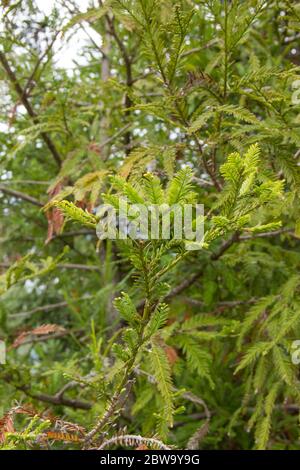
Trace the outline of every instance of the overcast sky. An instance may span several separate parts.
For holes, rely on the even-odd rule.
[[[35,0],[36,3],[41,10],[46,14],[50,14],[52,10],[56,3],[59,3],[55,0]],[[89,0],[76,0],[76,2],[81,11],[86,11],[89,6],[90,2]]]
[[[54,47],[56,66],[67,69],[71,74],[76,65],[74,60],[81,64],[85,63],[84,57],[80,57],[79,53],[84,45],[85,45],[90,41],[87,35],[81,28],[77,28],[75,33],[69,39],[65,36],[64,38],[58,38]],[[50,14],[54,6],[59,4],[57,0],[35,0],[36,3],[41,11],[46,15]],[[101,45],[101,37],[85,22],[85,28],[96,43]],[[89,8],[91,3],[90,0],[76,0],[76,2],[81,11],[84,12]],[[8,132],[9,128],[7,122],[0,122],[0,132]],[[3,90],[0,86],[0,93],[2,93],[2,100],[3,98]],[[69,18],[69,13],[66,13],[66,18]],[[2,26],[0,20],[0,34]]]
[[[89,40],[88,36],[86,34],[81,28],[77,28],[76,32],[68,41],[65,37],[63,40],[58,39],[54,50],[57,50],[56,61],[57,66],[70,70],[75,67],[74,60],[82,64],[84,59],[78,57],[78,53]],[[35,0],[36,3],[41,11],[47,15],[49,15],[56,4],[58,4],[57,0]],[[89,8],[91,3],[90,0],[76,0],[75,2],[83,13]],[[85,28],[98,45],[100,41],[102,40],[97,33],[85,23]]]

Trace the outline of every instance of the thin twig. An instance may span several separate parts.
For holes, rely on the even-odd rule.
[[[217,303],[216,308],[217,309],[229,308],[233,308],[237,306],[251,304],[255,303],[259,300],[256,298],[253,298],[245,300],[227,301],[222,301]],[[187,297],[183,297],[183,300],[188,303],[194,306],[201,307],[205,306],[205,302]]]
[[[23,200],[39,207],[43,207],[43,205],[45,205],[35,198],[26,194],[22,192],[17,191],[6,187],[1,184],[0,187],[0,191],[1,191],[5,194],[7,194]]]
[[[44,52],[37,61],[35,66],[29,78],[28,79],[23,91],[23,92],[26,96],[28,91],[32,89],[32,83],[39,68],[42,62],[47,55],[48,55],[52,48],[58,36],[59,32],[58,30],[57,33],[56,31],[52,40]]]
[[[38,313],[43,312],[43,313],[62,308],[70,306],[70,302],[64,301],[61,302],[55,303],[37,307],[31,310],[18,312],[13,314],[9,315],[9,318],[13,318],[28,317],[36,313]],[[92,296],[85,296],[77,299],[72,299],[72,302],[78,302],[82,300],[88,300],[94,297]]]
[[[268,238],[275,237],[282,234],[286,234],[285,233],[293,235],[295,231],[296,230],[288,228],[285,228],[274,231],[267,232],[254,234],[240,236],[240,240],[242,241],[251,240],[258,238]],[[299,237],[294,237],[297,238]]]
[[[100,269],[100,267],[93,265],[72,264],[70,263],[62,264],[58,263],[56,267],[58,267],[62,269],[70,269],[88,271],[99,271]],[[0,262],[0,268],[8,268],[12,265],[11,264],[6,262],[2,262],[1,264]],[[38,266],[44,267],[43,266],[41,263],[37,263],[37,267]]]
[[[79,409],[88,410],[92,408],[93,404],[88,402],[77,399],[73,399],[62,396],[53,395],[42,393],[32,393],[27,390],[23,387],[18,387],[19,390],[24,392],[28,396],[32,399],[55,405],[67,406],[75,409]]]
[[[207,42],[207,43],[202,46],[193,48],[182,52],[181,57],[182,58],[201,52],[204,50],[209,48],[217,44],[220,41],[217,39],[212,39],[212,40]]]
[[[107,410],[91,431],[86,435],[85,441],[85,445],[88,446],[93,439],[96,434],[104,428],[116,411],[122,409],[127,399],[132,387],[134,381],[129,379],[125,385],[124,383],[124,390],[122,385],[121,391],[118,390],[113,396],[111,400],[110,404]],[[123,380],[121,384],[123,385]]]
[[[42,185],[49,186],[50,182],[48,181],[30,180],[19,180],[7,179],[9,180],[5,180],[1,181],[1,185],[11,184],[15,184],[34,185]]]
[[[34,124],[39,124],[39,119],[37,115],[33,109],[28,99],[24,90],[18,81],[16,76],[14,72],[11,68],[8,62],[4,53],[0,50],[0,61],[8,77],[26,110],[28,114],[31,118]],[[41,136],[51,153],[54,159],[59,167],[61,166],[62,160],[58,152],[56,147],[53,142],[49,136],[46,132],[41,132]]]

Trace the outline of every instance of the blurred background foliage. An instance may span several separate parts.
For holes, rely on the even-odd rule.
[[[259,209],[252,216],[253,225],[281,220],[282,227],[259,234],[243,232],[239,239],[230,238],[234,230],[212,242],[207,249],[193,252],[167,274],[169,318],[162,340],[177,393],[173,428],[166,430],[157,427],[157,419],[165,402],[147,376],[139,374],[118,420],[118,428],[130,433],[161,437],[166,443],[182,448],[200,428],[196,446],[205,449],[299,449],[299,369],[291,364],[291,342],[300,338],[299,281],[299,143],[299,81],[300,2],[284,0],[223,0],[112,0],[88,2],[64,1],[45,2],[23,1],[1,1],[0,42],[0,267],[3,280],[9,267],[29,256],[13,284],[0,298],[0,338],[7,344],[7,363],[0,366],[0,406],[2,421],[12,407],[33,406],[42,419],[71,421],[87,429],[92,428],[113,392],[103,386],[103,380],[117,367],[111,345],[118,343],[123,324],[112,300],[123,291],[130,291],[136,305],[143,301],[143,293],[132,283],[132,271],[125,248],[109,241],[98,246],[95,230],[64,219],[60,209],[47,205],[52,198],[68,199],[92,214],[102,201],[102,193],[112,190],[107,175],[116,173],[134,183],[148,170],[164,181],[173,181],[174,173],[189,166],[193,171],[194,189],[208,212],[214,211],[224,194],[224,175],[219,169],[232,151],[244,155],[251,144],[258,143],[261,153],[258,173],[283,184],[283,192],[267,210]],[[16,448],[47,446],[51,448],[75,447],[81,445],[62,437],[39,441],[38,436],[45,428],[22,433],[34,413],[15,413],[13,429],[6,424],[6,432],[16,429],[21,433],[6,444]],[[209,322],[201,336],[197,325],[190,326],[197,347],[172,333],[172,324],[181,324],[201,315],[213,318],[220,328],[218,335]],[[261,344],[273,340],[271,359]],[[40,325],[48,326],[43,334],[33,332]],[[198,399],[185,399],[184,393],[194,394]],[[209,381],[201,371],[208,366]],[[203,362],[197,365],[203,351]],[[61,433],[71,429],[59,428]]]

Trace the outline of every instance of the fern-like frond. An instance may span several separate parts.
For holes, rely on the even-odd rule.
[[[150,359],[152,371],[153,374],[156,379],[157,387],[160,392],[163,399],[164,415],[166,423],[169,427],[173,427],[174,402],[173,395],[172,386],[173,388],[172,382],[170,366],[165,352],[162,347],[154,342],[152,342],[152,348],[150,354]]]
[[[137,325],[135,324],[140,322],[140,318],[136,309],[136,308],[131,299],[127,293],[123,292],[121,297],[118,297],[114,302],[115,306],[119,312],[122,318],[127,321],[130,325]]]
[[[94,229],[96,228],[97,220],[95,216],[88,212],[81,209],[71,202],[66,200],[60,201],[53,201],[53,206],[58,207],[69,220],[72,220]]]
[[[258,422],[256,428],[255,432],[256,448],[259,450],[264,450],[267,446],[270,433],[272,412],[273,411],[280,386],[280,383],[276,382],[271,388],[265,400],[264,406],[265,416],[261,417]]]
[[[254,363],[260,356],[265,354],[269,351],[270,347],[270,343],[265,341],[261,341],[249,347],[247,351],[244,356],[235,370],[235,374],[246,367]]]
[[[186,167],[178,172],[173,179],[169,185],[167,190],[168,200],[169,205],[177,204],[182,203],[187,201],[187,199],[191,197],[191,192],[193,187],[192,180],[193,174],[192,170],[188,167]]]
[[[151,173],[146,173],[143,178],[143,186],[145,189],[145,194],[150,203],[156,205],[160,205],[164,203],[165,198],[163,189],[160,182],[159,178]]]
[[[129,201],[133,204],[144,204],[145,200],[142,191],[140,187],[139,186],[138,188],[136,183],[135,188],[131,183],[125,182],[127,181],[123,178],[119,176],[113,176],[112,178],[111,176],[111,181],[114,187],[119,190],[122,194],[122,195],[127,197]]]
[[[181,334],[176,336],[176,342],[182,349],[185,355],[187,360],[187,364],[190,370],[197,373],[200,377],[207,379],[211,387],[214,388],[214,384],[211,377],[210,372],[212,360],[211,355],[192,337],[189,335]]]
[[[166,324],[168,318],[169,312],[169,306],[166,304],[162,303],[157,306],[146,328],[145,335],[150,338],[152,336],[160,329]]]

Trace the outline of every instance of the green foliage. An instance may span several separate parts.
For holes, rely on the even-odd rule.
[[[146,329],[146,335],[150,338],[160,329],[166,324],[168,319],[169,313],[169,306],[166,304],[160,303],[156,308],[151,317]]]
[[[162,400],[163,407],[161,411],[162,415],[160,419],[165,421],[165,424],[172,427],[173,425],[173,419],[174,409],[172,387],[172,383],[170,366],[166,355],[162,347],[154,342],[152,344],[152,349],[150,353],[151,366],[152,372],[156,380],[158,390],[161,394],[163,401]]]
[[[124,293],[122,293],[122,297],[117,298],[115,301],[115,305],[119,312],[121,316],[128,324],[133,325],[139,322],[140,319],[133,303],[128,294]]]
[[[177,335],[176,338],[180,347],[182,348],[185,355],[187,359],[187,365],[191,372],[195,372],[201,377],[206,378],[209,382],[212,388],[214,387],[210,374],[211,362],[211,357],[209,353],[201,348],[201,346],[197,343],[193,337],[186,335]]]
[[[45,15],[33,0],[1,4],[0,75],[1,85],[0,130],[0,247],[0,339],[6,343],[7,363],[0,366],[0,449],[39,449],[136,447],[143,443],[155,448],[248,449],[299,449],[299,366],[291,358],[299,353],[295,342],[300,339],[299,212],[300,157],[299,118],[299,47],[300,15],[299,2],[277,1],[105,0],[82,12],[74,1],[55,0],[52,13]],[[159,235],[154,239],[97,239],[98,224],[108,227],[102,204],[111,204],[118,213],[125,200],[131,210],[130,221],[138,219],[138,204],[150,206],[204,204],[204,217],[193,214],[193,228],[199,220],[206,224],[202,243],[176,238],[173,213],[170,219],[170,240]],[[72,67],[59,59],[61,47],[68,44],[71,50],[79,49]]]
[[[55,200],[52,204],[56,207],[58,207],[68,219],[73,220],[87,226],[91,228],[95,228],[97,220],[92,214],[77,207],[71,202],[65,200],[56,202]]]
[[[41,260],[40,264],[31,261],[33,255],[30,254],[22,258],[13,264],[5,273],[0,276],[0,295],[2,295],[9,289],[14,285],[20,282],[28,281],[37,277],[42,276],[54,270],[59,262],[64,256],[68,252],[68,248],[66,247],[63,252],[54,259],[50,257]]]
[[[168,189],[168,202],[171,206],[173,204],[186,203],[190,200],[192,192],[191,193],[192,188],[192,184],[191,180],[193,175],[191,169],[188,167],[179,172],[172,180]]]

